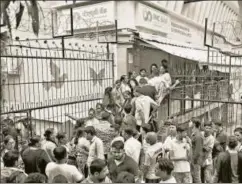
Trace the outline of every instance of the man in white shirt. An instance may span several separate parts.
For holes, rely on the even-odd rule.
[[[140,87],[136,87],[134,91],[134,95],[137,97],[135,103],[135,117],[137,121],[137,126],[142,126],[140,125],[145,124],[149,122],[149,118],[151,109],[152,106],[153,112],[154,113],[156,111],[159,106],[158,105],[155,101],[148,96],[146,96],[142,95],[142,88]]]
[[[160,177],[156,176],[155,172],[156,166],[157,161],[161,158],[163,157],[164,153],[163,145],[161,142],[157,142],[157,136],[155,132],[148,132],[146,136],[146,142],[150,145],[147,149],[145,155],[143,171],[143,173],[145,180],[146,183],[159,183],[160,179]]]
[[[87,162],[87,166],[90,167],[91,162],[95,159],[100,159],[105,160],[104,151],[103,141],[99,138],[96,136],[96,132],[94,127],[93,126],[89,126],[85,128],[86,136],[87,140],[91,141],[90,142],[89,154],[88,157]]]
[[[180,183],[192,183],[192,181],[191,170],[189,161],[191,157],[191,150],[190,145],[186,142],[183,141],[186,136],[186,130],[181,127],[177,127],[177,135],[175,140],[171,142],[170,158],[173,162],[174,164],[174,168],[173,172],[177,182]]]
[[[125,139],[126,140],[124,146],[125,151],[126,155],[127,155],[135,160],[135,161],[138,165],[139,163],[141,148],[141,144],[138,140],[133,137],[134,133],[134,130],[130,127],[126,127],[128,128],[125,128],[123,132],[123,136]]]
[[[62,146],[55,148],[54,151],[53,150],[56,161],[57,162],[50,162],[46,167],[46,168],[45,172],[48,178],[50,184],[56,176],[58,176],[62,175],[68,182],[69,183],[80,183],[84,178],[83,174],[80,173],[76,167],[72,165],[66,164],[67,160],[67,152],[65,147]]]
[[[176,139],[177,131],[176,125],[172,120],[169,124],[168,131],[168,135],[164,142],[164,145],[163,146],[166,152],[166,156],[168,159],[168,154],[171,149],[172,140],[173,141]]]
[[[212,134],[212,123],[205,123],[204,126],[204,137],[203,154],[203,160],[204,160],[201,171],[202,175],[202,182],[205,183],[212,183],[213,165],[212,152],[214,145],[215,139],[213,135]]]

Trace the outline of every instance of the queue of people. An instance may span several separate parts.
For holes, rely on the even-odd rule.
[[[65,132],[56,132],[50,128],[46,129],[43,138],[39,135],[35,135],[29,138],[28,145],[23,145],[20,150],[16,150],[15,139],[10,133],[5,135],[1,152],[1,182],[6,183],[102,183],[209,183],[213,182],[220,183],[242,183],[242,127],[235,128],[233,136],[228,136],[224,131],[222,122],[207,122],[203,123],[198,119],[192,118],[189,125],[180,124],[174,119],[170,119],[161,124],[157,118],[157,110],[165,97],[179,84],[178,80],[173,84],[168,70],[167,61],[163,59],[161,68],[152,63],[150,77],[145,69],[141,69],[138,76],[133,72],[128,75],[121,76],[120,80],[116,81],[114,86],[105,89],[103,101],[89,110],[88,118],[80,118],[65,114],[75,121],[74,135],[69,140]]]

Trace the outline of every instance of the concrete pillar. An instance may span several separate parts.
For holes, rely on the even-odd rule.
[[[195,13],[194,11],[194,16],[192,17],[194,21],[198,22],[200,11],[201,13],[201,2],[197,2],[196,4],[195,2],[195,10],[194,8]]]
[[[215,22],[215,18],[218,10],[219,8],[220,1],[216,1],[216,4],[215,4],[213,13],[211,19],[213,24]]]
[[[185,16],[186,17],[188,17],[189,8],[190,4],[184,4],[182,9],[181,14]]]
[[[189,9],[188,14],[188,18],[193,19],[195,11],[195,4],[197,3],[191,3]]]
[[[208,8],[207,4],[209,4],[209,2],[207,3],[202,1],[201,4],[201,9],[198,19],[198,23],[203,24],[204,16],[205,16],[206,8]]]
[[[179,14],[181,14],[184,4],[184,1],[176,1],[175,12]]]
[[[165,8],[166,6],[167,1],[157,1],[157,3],[161,6]]]
[[[231,20],[233,15],[233,11],[231,9],[228,15],[228,18],[226,20],[227,24],[226,22],[227,25],[226,26],[227,29],[225,33],[225,34],[228,39],[231,31],[231,27],[230,23],[231,25]]]
[[[209,1],[207,2],[202,2],[207,5],[206,6],[206,7],[203,19],[203,23],[205,20],[205,18],[209,18],[209,14],[212,7],[213,1]]]
[[[227,16],[225,20],[226,22],[230,22],[229,21],[231,18],[232,12],[230,8],[229,9]]]
[[[239,8],[238,22],[239,26],[241,26],[242,20],[242,1],[240,1],[238,0]],[[239,34],[239,37],[241,38],[239,38],[242,44],[242,34]]]
[[[218,11],[215,16],[214,18],[215,22],[221,22],[219,20],[221,15],[223,14],[221,14],[223,7],[223,3],[221,0],[219,3]]]
[[[226,7],[224,3],[224,2],[221,1],[221,10],[218,15],[217,17],[217,21],[218,23],[215,28],[215,31],[220,33],[222,30],[221,30],[224,25],[223,20],[225,16]]]
[[[222,21],[225,22],[228,15],[228,6],[227,8],[226,4],[225,5],[224,3],[225,9]]]
[[[167,4],[167,9],[172,10],[170,11],[174,11],[175,7],[176,1],[168,1]]]
[[[216,5],[216,1],[212,1],[211,9],[210,9],[208,17],[208,20],[211,24],[213,16],[215,7]]]
[[[226,7],[224,3],[222,1],[222,6],[223,6],[222,10],[221,15],[219,18],[219,21],[222,23],[224,19],[225,15]]]
[[[236,20],[235,22],[236,17],[236,13],[233,13],[231,18],[230,23],[234,26],[230,26],[231,29],[230,30],[229,38],[232,40],[235,40],[235,36],[236,32],[235,34],[236,28],[235,30],[236,26],[235,28],[236,24]]]

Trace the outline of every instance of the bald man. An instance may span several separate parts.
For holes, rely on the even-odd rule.
[[[144,163],[143,174],[146,183],[159,183],[160,179],[160,178],[156,176],[155,171],[156,164],[158,159],[161,157],[163,157],[164,153],[163,145],[162,143],[157,141],[157,134],[154,132],[148,132],[146,136],[146,141],[150,146],[148,147],[146,152],[145,155]]]

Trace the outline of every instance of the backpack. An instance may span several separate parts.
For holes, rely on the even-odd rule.
[[[9,168],[2,168],[1,171],[1,176],[0,183],[23,183],[27,176],[23,171],[15,169]]]

